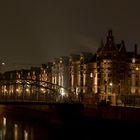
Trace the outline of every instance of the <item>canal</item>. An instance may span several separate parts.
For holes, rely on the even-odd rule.
[[[88,140],[97,138],[99,139],[103,137],[109,139],[131,136],[135,137],[139,134],[140,126],[140,125],[136,123],[110,120],[105,120],[97,118],[86,118],[82,116],[77,115],[73,117],[73,114],[68,117],[67,115],[63,114],[61,114],[65,116],[63,116],[56,121],[52,121],[50,117],[46,117],[49,115],[44,112],[27,110],[25,108],[21,108],[17,107],[0,105],[0,140],[52,140],[65,139],[65,140],[69,139],[73,140],[74,139],[83,139]]]

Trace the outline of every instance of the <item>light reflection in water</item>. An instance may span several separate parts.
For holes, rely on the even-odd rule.
[[[18,140],[18,125],[16,124],[14,124],[14,140]]]
[[[38,112],[29,110],[23,109],[17,111],[15,108],[15,107],[8,106],[4,106],[0,105],[0,140],[42,140],[51,139],[51,140],[59,137],[62,133],[60,133],[61,127],[60,125],[55,125],[50,122],[44,117],[44,113],[37,117],[35,116],[38,116]]]
[[[18,121],[13,117],[9,116],[3,117],[0,113],[0,140],[36,140],[40,139],[43,140],[45,138],[46,140],[46,135],[45,133],[47,132],[45,127],[45,132],[42,128],[42,125],[41,128],[39,124],[39,127],[37,123],[37,125],[31,122],[21,121],[18,120]],[[44,136],[41,134],[45,134]],[[36,133],[37,132],[39,133]]]
[[[1,118],[3,119],[2,134],[2,138],[5,139],[6,135],[6,117]]]
[[[3,117],[3,126],[6,127],[6,117]]]
[[[28,140],[28,133],[25,129],[24,132],[24,140]]]

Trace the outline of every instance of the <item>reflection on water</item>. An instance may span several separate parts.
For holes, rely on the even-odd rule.
[[[75,118],[71,116],[67,118],[63,118],[63,123],[61,124],[51,123],[47,121],[45,123],[46,117],[44,121],[44,113],[43,111],[43,115],[39,114],[40,118],[36,118],[37,112],[34,113],[30,116],[28,111],[24,109],[25,110],[21,109],[17,111],[15,108],[6,106],[1,106],[0,104],[0,140],[48,140],[57,139],[55,140],[62,139],[60,140],[65,139],[65,140],[69,139],[73,140],[74,139],[83,139],[87,140],[91,139],[95,139],[95,137],[98,137],[98,139],[102,138],[103,134],[105,134],[105,139],[108,138],[106,134],[115,135],[115,137],[117,137],[129,135],[137,136],[135,132],[140,129],[140,124],[140,123],[137,124],[129,122],[124,122],[109,120],[105,120],[97,118],[96,119],[90,118],[90,119],[79,117]],[[117,136],[116,134],[117,131]]]
[[[18,140],[18,125],[16,124],[14,124],[14,139],[17,140]]]
[[[12,118],[8,118],[1,116],[0,117],[0,140],[34,140],[34,134],[33,132],[35,128],[33,125],[22,124],[22,122],[17,122],[11,119]]]
[[[0,106],[0,140],[38,140],[38,139],[42,140],[48,138],[48,126],[45,124],[43,124],[36,120],[36,121],[28,119],[28,115],[26,113],[27,117],[25,119],[24,117],[26,116],[20,116],[14,115],[14,109],[12,112],[7,111],[7,107]]]

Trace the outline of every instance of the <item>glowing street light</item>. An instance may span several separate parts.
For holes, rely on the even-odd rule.
[[[47,91],[43,88],[40,89],[42,93],[45,93]]]
[[[138,69],[140,68],[136,67],[136,71],[140,70]]]
[[[63,96],[65,96],[65,93],[64,88],[60,88],[60,94]]]
[[[113,86],[113,83],[111,82],[108,84],[111,86]]]
[[[112,93],[112,89],[113,83],[111,82],[109,83],[110,89],[110,93]]]
[[[3,73],[3,67],[5,66],[5,62],[0,62],[0,72]]]
[[[30,93],[30,89],[28,88],[26,88],[26,92],[29,93]]]
[[[6,64],[3,62],[0,64],[3,66]]]

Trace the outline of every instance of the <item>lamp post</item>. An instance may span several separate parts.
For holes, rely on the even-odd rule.
[[[105,81],[105,100],[108,101],[108,83],[105,79],[104,83]]]
[[[110,81],[109,86],[111,96],[110,94],[111,99],[110,97],[110,99],[111,101],[109,102],[114,103],[114,96],[115,96],[113,92],[112,94],[113,83],[111,82]]]
[[[112,89],[113,83],[111,82],[109,83],[110,89],[110,93],[112,93]]]
[[[108,81],[105,81],[105,95],[106,101],[109,101],[109,97],[108,99],[109,93],[112,93],[112,89],[113,83],[111,82],[108,83]]]

